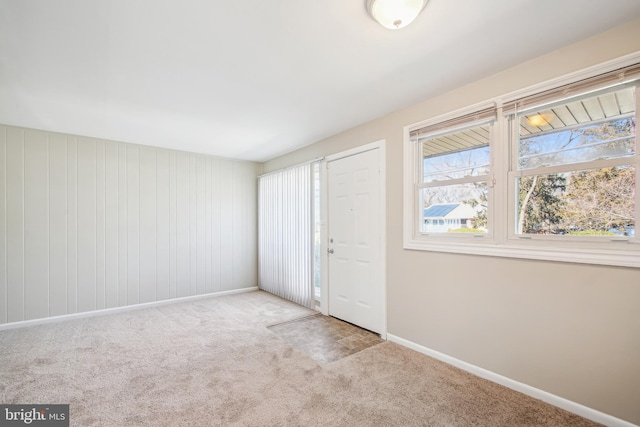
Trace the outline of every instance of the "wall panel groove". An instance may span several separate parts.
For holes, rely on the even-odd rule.
[[[106,265],[105,267],[106,258],[105,254],[106,248],[105,237],[106,195],[105,158],[106,154],[105,149],[105,142],[98,140],[96,143],[96,167],[95,171],[96,177],[96,250],[95,255],[96,273],[96,288],[95,303],[96,309],[101,309],[105,308],[106,294],[105,284],[106,280]]]
[[[22,129],[9,128],[6,134],[6,204],[5,208],[6,218],[7,259],[6,263],[7,273],[7,322],[24,320],[24,270],[23,266],[24,258],[24,230],[23,179],[24,163],[23,158],[24,142]]]
[[[257,167],[254,163],[110,141],[0,125],[0,293],[0,323],[13,322],[249,287],[257,285],[257,244],[256,227]]]
[[[50,259],[51,247],[51,230],[50,193],[51,180],[50,177],[50,134],[46,134],[46,145],[47,143],[46,152],[46,196],[47,216],[46,220],[47,236],[46,258],[47,266],[47,271],[48,273],[46,278],[47,282],[47,316],[50,316],[51,298],[51,271],[50,273],[51,265]]]
[[[52,134],[49,137],[49,144],[48,161],[49,165],[48,180],[49,196],[48,194],[49,212],[48,216],[49,224],[49,247],[48,251],[49,259],[49,315],[59,315],[67,313],[68,297],[67,283],[68,269],[66,255],[68,251],[68,227],[66,210],[68,205],[67,152],[67,142],[65,136]]]
[[[77,249],[78,245],[77,212],[78,201],[77,196],[77,183],[78,179],[77,172],[77,141],[75,137],[67,137],[67,189],[68,195],[66,212],[67,214],[67,302],[67,313],[77,313],[77,279],[78,275],[77,266]]]
[[[8,306],[8,279],[7,256],[7,216],[6,212],[7,202],[7,146],[6,142],[7,138],[7,129],[0,129],[0,165],[2,169],[0,173],[0,261],[0,323],[7,322]]]

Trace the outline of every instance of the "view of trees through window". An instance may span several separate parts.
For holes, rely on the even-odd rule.
[[[487,213],[488,205],[488,180],[490,169],[490,148],[489,143],[490,125],[485,124],[461,130],[423,141],[423,185],[422,192],[423,216],[422,227],[424,232],[486,233],[488,229]]]
[[[517,233],[592,235],[633,235],[635,222],[634,213],[635,171],[632,166],[596,169],[549,175],[538,175],[518,179],[519,207],[517,221]]]
[[[515,225],[515,234],[541,234],[587,236],[634,236],[636,219],[636,123],[634,86],[621,86],[511,115],[508,120],[519,129],[517,140],[512,144],[508,189],[515,192],[510,217]],[[422,139],[422,182],[419,186],[422,209],[422,232],[456,232],[487,233],[489,226],[489,188],[492,181],[490,145],[492,122]]]
[[[635,232],[635,186],[636,172],[633,165],[625,164],[635,153],[635,118],[626,117],[573,127],[569,130],[549,131],[520,138],[518,165],[520,170],[532,170],[536,172],[555,166],[565,170],[551,174],[533,174],[517,178],[518,207],[516,221],[516,232],[534,234],[603,235],[620,235],[633,236]]]

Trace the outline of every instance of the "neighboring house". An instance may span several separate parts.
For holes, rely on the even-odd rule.
[[[428,232],[445,232],[462,228],[472,228],[472,221],[476,214],[475,210],[470,206],[466,204],[435,204],[423,210],[423,231]]]

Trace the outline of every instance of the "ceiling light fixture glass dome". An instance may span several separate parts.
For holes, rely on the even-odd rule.
[[[429,0],[367,0],[367,9],[373,18],[380,23],[383,27],[391,29],[400,29],[410,24],[426,6]]]

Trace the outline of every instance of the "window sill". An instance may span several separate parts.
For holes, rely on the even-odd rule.
[[[481,242],[429,241],[415,239],[404,242],[404,249],[475,255],[563,262],[630,267],[640,268],[640,252],[637,248],[629,249],[593,248],[562,247],[556,243],[547,242],[547,245],[524,245],[515,243],[501,244],[496,244]]]

